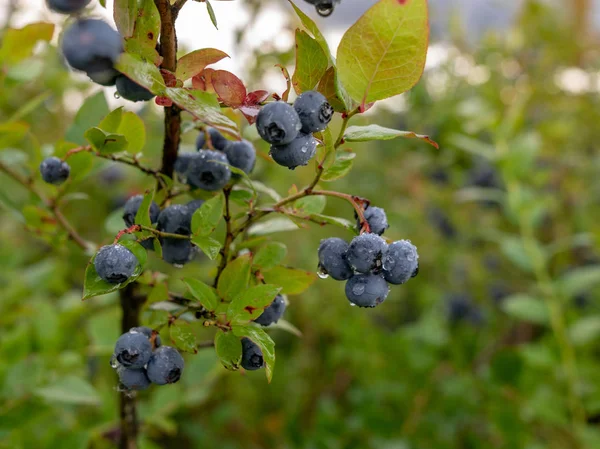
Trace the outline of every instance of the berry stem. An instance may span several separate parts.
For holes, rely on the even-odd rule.
[[[216,287],[221,274],[225,268],[227,264],[229,256],[229,250],[232,243],[237,235],[232,229],[231,222],[230,195],[231,191],[231,187],[227,187],[223,190],[225,201],[225,209],[224,220],[226,224],[226,234],[223,246],[220,252],[221,258],[213,286]]]

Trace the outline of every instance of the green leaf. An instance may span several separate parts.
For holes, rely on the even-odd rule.
[[[294,205],[294,209],[304,212],[308,214],[320,214],[325,208],[327,200],[325,196],[321,195],[313,195],[302,198],[295,201]]]
[[[340,82],[337,69],[332,66],[327,69],[318,83],[317,90],[325,96],[332,107],[333,107],[334,111],[342,113],[352,109],[352,101],[343,87]]]
[[[211,20],[211,21],[216,29],[218,29],[217,19],[215,13],[211,4],[209,0],[205,0],[205,2],[207,6],[207,11]]]
[[[195,211],[192,217],[192,231],[194,235],[207,236],[213,233],[222,218],[225,204],[224,194],[221,193],[204,202],[200,208]]]
[[[570,327],[569,332],[570,339],[574,345],[579,346],[585,345],[597,341],[600,336],[600,316],[597,315],[593,316],[583,317],[579,319]]]
[[[281,293],[293,295],[303,293],[317,278],[316,274],[299,269],[298,269],[279,266],[267,271],[263,274],[265,282],[276,285],[283,287]]]
[[[258,345],[262,352],[265,365],[265,370],[268,381],[270,383],[272,378],[275,361],[275,343],[263,329],[257,326],[252,325],[250,326],[233,326],[233,333],[240,338],[244,337],[248,338]]]
[[[19,29],[7,28],[3,35],[0,48],[0,62],[7,66],[14,65],[23,60],[32,56],[36,44],[40,41],[48,42],[52,39],[54,32],[54,25],[50,23],[40,22],[29,24]]]
[[[323,142],[317,148],[317,156],[316,158],[317,162],[316,167],[317,173],[321,166],[321,168],[325,171],[330,168],[334,161],[335,161],[336,153],[335,141],[329,128],[326,129],[316,136]]]
[[[119,33],[125,38],[133,36],[134,29],[139,7],[138,0],[115,0],[113,17]]]
[[[139,56],[128,53],[122,53],[115,67],[119,71],[124,74],[137,83],[145,87],[154,94],[160,96],[165,96],[166,87],[162,76],[159,70],[154,64],[145,61]]]
[[[329,62],[333,63],[333,59],[326,40],[325,38],[318,28],[314,21],[304,13],[290,0],[289,1],[299,18],[306,29],[311,33],[315,40],[321,47],[328,58]]]
[[[132,154],[136,154],[142,151],[145,145],[146,139],[146,132],[143,120],[136,114],[133,112],[129,111],[123,113],[122,118],[117,133],[125,136],[128,144],[127,147],[127,151]]]
[[[336,154],[335,162],[327,169],[323,173],[321,177],[321,181],[329,182],[337,180],[342,178],[348,174],[352,168],[353,164],[356,154],[352,152],[341,151]]]
[[[313,221],[321,225],[334,225],[351,232],[355,234],[359,232],[356,227],[356,223],[343,218],[330,216],[319,214],[311,214],[306,217],[309,218]]]
[[[150,217],[150,209],[154,196],[154,190],[146,192],[142,201],[139,207],[135,217],[135,224],[137,224],[148,227],[151,227],[152,225]]]
[[[84,134],[88,129],[97,125],[109,112],[108,105],[103,90],[86,99],[78,111],[72,124],[66,132],[65,139],[80,145],[86,144]]]
[[[241,189],[239,190],[233,190],[230,194],[230,200],[242,206],[248,206],[251,201],[253,200],[254,196],[251,191]]]
[[[96,127],[93,127],[86,131],[84,135],[93,148],[103,154],[109,154],[123,151],[127,148],[128,142],[124,135],[108,133]]]
[[[222,247],[221,243],[217,240],[209,236],[195,235],[197,236],[193,236],[191,241],[203,251],[211,260],[215,260],[219,253]]]
[[[296,40],[296,62],[295,71],[292,77],[292,83],[297,94],[313,89],[324,75],[328,66],[328,58],[319,43],[304,31],[300,30],[296,30],[295,36]]]
[[[218,330],[215,336],[215,350],[224,367],[229,370],[237,370],[240,366],[242,355],[242,348],[240,340],[233,332],[223,332],[222,330]]]
[[[147,300],[146,305],[149,305],[157,302],[166,301],[169,299],[169,295],[167,283],[161,282],[155,285],[152,289],[149,295]]]
[[[285,217],[275,217],[275,218],[257,223],[251,226],[247,232],[251,235],[264,235],[279,232],[297,230],[298,226],[294,222],[289,219]]]
[[[268,270],[280,264],[287,254],[287,247],[283,243],[277,242],[268,242],[257,251],[254,257],[253,263],[254,267],[258,268],[264,271]]]
[[[160,61],[156,61],[158,54],[155,49],[157,44],[160,31],[161,22],[159,12],[154,0],[137,0],[139,10],[135,21],[134,28],[131,39],[126,39],[126,46],[129,51],[133,46],[127,45],[130,41],[134,41],[138,49],[141,50],[142,56],[149,56],[149,60],[154,63]]]
[[[510,261],[523,270],[527,272],[532,272],[532,263],[528,254],[526,251],[521,238],[509,236],[502,239],[500,243],[500,248],[502,252]]]
[[[183,281],[188,287],[191,293],[196,300],[198,300],[203,307],[210,311],[215,311],[220,302],[220,298],[217,295],[215,289],[209,286],[203,282],[196,279],[190,278],[184,278]]]
[[[34,393],[51,403],[59,403],[81,405],[101,405],[101,399],[94,387],[85,379],[71,375],[62,376],[54,383],[45,387],[36,389]]]
[[[428,136],[424,135],[420,135],[409,131],[401,131],[383,127],[375,124],[365,126],[352,126],[347,129],[344,135],[344,140],[350,142],[361,142],[377,140],[391,140],[399,137],[406,138],[414,138],[422,140],[439,149],[439,145]]]
[[[548,310],[545,304],[541,299],[532,297],[525,294],[515,294],[503,299],[502,306],[503,311],[509,315],[518,319],[539,324],[547,324],[549,320],[549,315]]]
[[[176,75],[178,79],[184,81],[202,72],[206,66],[213,64],[225,58],[229,57],[227,54],[220,50],[211,48],[202,49],[196,50],[185,55],[178,60]]]
[[[408,90],[417,83],[423,72],[427,51],[429,30],[427,4],[426,0],[380,0],[363,15],[343,36],[337,51],[337,64],[340,80],[352,98],[364,105],[368,103],[398,95]]]
[[[248,287],[250,277],[252,261],[250,254],[245,254],[228,263],[219,278],[217,286],[217,291],[220,297],[227,301],[231,301]]]
[[[170,339],[177,348],[183,351],[193,353],[197,353],[197,340],[195,335],[189,324],[180,320],[177,320],[169,326]]]
[[[121,289],[138,278],[142,274],[147,258],[146,250],[133,240],[123,240],[118,243],[128,248],[136,257],[139,263],[131,277],[122,283],[115,284],[109,283],[100,278],[95,269],[94,264],[95,254],[87,265],[84,279],[83,300],[96,296],[106,294]]]
[[[120,107],[110,112],[106,117],[105,116],[102,120],[97,126],[99,128],[107,132],[112,133],[117,133],[117,131],[121,122],[122,117],[123,113],[123,107]]]
[[[9,148],[15,145],[21,141],[25,136],[30,127],[28,123],[22,122],[8,122],[0,124],[0,149],[5,148]]]
[[[227,312],[227,319],[234,324],[242,324],[247,323],[259,317],[267,306],[271,304],[277,295],[282,289],[276,285],[262,284],[250,288],[244,291],[233,300],[229,305]]]
[[[597,265],[581,267],[568,271],[557,280],[558,285],[565,296],[573,297],[591,289],[596,285],[600,283],[600,266]]]

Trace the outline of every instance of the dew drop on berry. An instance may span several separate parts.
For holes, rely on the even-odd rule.
[[[173,264],[172,266],[179,269],[182,268],[183,268],[184,265],[182,264]]]
[[[116,99],[120,99],[121,97],[118,92],[114,92],[114,98]]]
[[[117,360],[115,355],[113,354],[110,359],[110,366],[114,369],[116,369],[118,367],[119,363]]]
[[[327,279],[329,276],[328,272],[320,265],[318,266],[317,275],[322,279]]]
[[[353,294],[358,296],[362,295],[365,291],[365,286],[366,285],[357,283],[353,286],[352,287],[352,292]]]

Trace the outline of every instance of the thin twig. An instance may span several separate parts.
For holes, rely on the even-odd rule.
[[[231,187],[226,187],[223,191],[225,199],[225,211],[224,218],[226,225],[226,234],[223,246],[220,253],[221,255],[221,259],[214,282],[214,287],[216,287],[221,274],[225,268],[227,264],[229,256],[229,249],[232,243],[235,238],[235,236],[232,230],[231,222],[230,199]]]

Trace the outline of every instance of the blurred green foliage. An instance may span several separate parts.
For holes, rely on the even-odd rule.
[[[269,385],[261,373],[227,373],[211,350],[186,357],[186,371],[181,383],[140,393],[144,449],[182,447],[347,449],[600,448],[600,355],[599,259],[597,254],[600,120],[597,53],[589,41],[572,38],[576,34],[562,12],[529,0],[513,30],[489,36],[474,50],[457,41],[435,44],[436,51],[448,52],[440,65],[427,70],[419,85],[403,98],[403,112],[393,114],[382,107],[353,119],[353,124],[374,123],[431,135],[440,145],[440,150],[409,140],[352,144],[357,155],[351,175],[330,185],[367,198],[387,210],[392,239],[409,238],[420,248],[420,276],[405,286],[393,288],[386,302],[373,311],[349,307],[341,283],[322,279],[301,296],[292,296],[286,318],[303,332],[301,338],[276,330],[277,360],[273,382]],[[118,428],[116,377],[108,362],[119,328],[118,294],[81,301],[83,273],[89,258],[61,235],[53,222],[41,222],[60,238],[40,238],[28,228],[37,213],[23,206],[37,202],[27,191],[0,172],[0,448],[111,448]],[[22,111],[7,133],[0,127],[0,160],[35,174],[39,162],[65,134],[73,119],[72,99],[98,91],[85,80],[68,76],[53,46],[48,46],[0,73],[0,124]],[[131,168],[96,161],[88,175],[77,183],[80,195],[64,196],[64,212],[89,240],[108,243],[121,227],[119,209],[127,195],[143,192],[150,182]],[[315,271],[317,242],[325,236],[345,236],[340,229],[311,226],[309,231],[282,232],[275,237],[288,245],[288,264]],[[266,147],[256,141],[262,155],[254,177],[284,194],[292,182],[300,187],[313,179],[313,166],[290,172],[269,162]],[[145,106],[139,112],[148,130],[144,159],[159,164],[163,122],[156,107]],[[204,258],[177,271],[153,257],[151,268],[181,276],[202,273],[208,281],[212,265]],[[571,93],[556,82],[568,67],[590,81],[590,89]],[[275,60],[271,54],[259,54],[246,83],[260,85],[259,74]],[[353,219],[347,204],[330,199],[324,212]],[[198,337],[210,338],[211,332],[193,324]],[[293,63],[293,55],[278,55],[276,60]],[[144,315],[146,324],[157,318],[155,312]],[[195,135],[188,133],[184,144],[192,145]],[[14,135],[20,125],[27,131]]]

